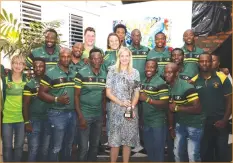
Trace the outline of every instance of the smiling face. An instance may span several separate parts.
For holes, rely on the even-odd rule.
[[[83,46],[82,43],[75,43],[73,47],[72,48],[72,55],[76,58],[80,58],[82,55],[83,50]]]
[[[186,30],[183,35],[183,41],[184,41],[186,45],[193,45],[194,43],[194,32],[191,30]]]
[[[155,41],[156,47],[161,48],[165,47],[166,41],[166,36],[162,33],[158,34],[155,36]]]
[[[172,62],[177,64],[178,65],[182,65],[183,64],[184,56],[181,51],[177,50],[175,50],[173,51],[171,57],[172,55]]]
[[[111,35],[108,39],[108,44],[111,50],[115,50],[119,49],[120,45],[120,41],[118,37],[114,35]]]
[[[47,32],[45,36],[45,43],[46,47],[50,48],[55,46],[57,39],[57,37],[55,33],[53,32]]]
[[[25,62],[24,58],[21,56],[15,56],[12,58],[11,67],[13,72],[18,73],[22,73],[26,65]]]
[[[95,32],[93,31],[86,31],[86,34],[84,36],[85,44],[88,46],[94,46],[95,42]]]
[[[146,62],[145,69],[145,74],[147,78],[150,78],[155,75],[157,68],[157,62],[152,60],[150,60]]]
[[[178,68],[177,64],[173,63],[169,63],[165,66],[164,75],[165,79],[167,83],[171,84],[172,82],[173,84],[176,79],[178,75]]]
[[[127,51],[123,51],[119,56],[120,64],[123,66],[128,66],[130,62],[130,53]]]

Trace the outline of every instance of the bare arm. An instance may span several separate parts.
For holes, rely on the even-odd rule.
[[[55,97],[48,93],[50,89],[48,86],[44,85],[40,85],[40,87],[38,93],[38,97],[42,100],[48,103],[54,103],[55,101]]]
[[[155,100],[151,99],[151,104],[156,106],[157,107],[161,109],[167,108],[168,106],[168,100]]]
[[[232,108],[232,94],[225,96],[226,105],[226,109],[223,120],[226,121],[228,121],[230,116],[232,113],[231,106]]]
[[[29,96],[23,95],[23,111],[22,109],[24,121],[25,122],[29,121],[29,108],[31,97],[32,96]]]
[[[178,107],[178,110],[184,112],[192,114],[200,114],[201,112],[201,107],[199,99],[197,99],[191,102],[187,105],[182,105]]]
[[[80,104],[80,90],[82,89],[78,88],[75,88],[75,93],[74,97],[75,109],[79,119],[83,117],[83,115],[81,111]]]
[[[167,98],[167,99],[165,99],[155,100],[150,98],[149,102],[148,100],[149,104],[150,104],[155,106],[160,109],[163,109],[168,108],[168,103],[168,97],[163,97],[166,98]],[[140,100],[142,101],[146,101],[148,98],[148,96],[145,92],[141,91],[140,96]]]
[[[132,99],[132,100],[131,104],[132,102],[132,106],[136,106],[138,102],[140,93],[138,92],[140,91],[135,91],[134,95]]]
[[[172,112],[168,109],[168,114],[167,112],[168,116],[168,124],[170,129],[172,127],[173,129],[174,123],[173,125],[174,121],[174,113]]]

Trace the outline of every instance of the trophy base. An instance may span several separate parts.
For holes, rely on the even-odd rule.
[[[126,118],[132,118],[132,114],[130,113],[125,113],[124,116]]]

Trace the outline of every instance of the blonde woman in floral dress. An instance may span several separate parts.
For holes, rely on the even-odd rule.
[[[110,104],[109,113],[109,129],[108,142],[111,149],[110,155],[111,159],[111,162],[116,162],[119,152],[119,147],[123,145],[123,162],[128,162],[130,155],[131,151],[131,147],[135,147],[139,145],[139,136],[138,121],[137,104],[139,97],[139,91],[140,89],[139,84],[140,78],[138,70],[134,69],[132,65],[132,54],[130,50],[125,47],[121,47],[117,55],[117,59],[116,64],[110,67],[107,77],[106,87],[107,87],[106,91],[107,97],[111,100]],[[127,107],[131,107],[133,114],[132,118],[125,118],[124,114],[126,113]]]

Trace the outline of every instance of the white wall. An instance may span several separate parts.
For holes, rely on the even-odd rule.
[[[130,19],[143,18],[148,16],[153,18],[153,16],[171,19],[172,23],[171,39],[171,45],[174,47],[181,47],[183,44],[182,38],[183,32],[187,29],[191,28],[192,8],[192,1],[159,1],[147,2],[125,5],[118,5],[111,7],[100,8],[103,2],[96,3],[89,1],[29,1],[32,3],[38,4],[42,6],[42,21],[61,20],[63,24],[60,29],[62,35],[61,39],[67,41],[66,44],[69,45],[69,13],[78,15],[83,16],[83,23],[84,29],[89,26],[96,28],[96,45],[101,48],[106,49],[106,40],[109,33],[112,32],[112,21],[122,19]],[[6,9],[8,12],[12,12],[16,18],[20,19],[20,1],[1,1],[1,7]],[[4,66],[9,67],[5,61]]]
[[[154,1],[152,2],[146,2],[126,5],[113,7],[103,8],[100,13],[101,17],[100,18],[100,22],[96,25],[98,25],[97,30],[97,35],[102,37],[97,37],[97,45],[106,49],[106,40],[109,33],[112,32],[112,24],[113,20],[123,20],[132,19],[134,20],[138,18],[151,17],[155,16],[165,18],[171,19],[172,23],[171,36],[171,47],[181,47],[183,44],[183,32],[187,29],[191,29],[192,13],[192,1]]]
[[[69,44],[69,13],[78,15],[83,17],[83,27],[84,29],[89,26],[96,28],[96,23],[97,25],[100,16],[98,13],[100,8],[96,8],[93,6],[88,5],[87,1],[30,1],[30,3],[41,5],[42,13],[42,21],[47,21],[60,20],[62,23],[60,29],[58,30],[62,35],[61,40],[66,41],[66,43],[65,43],[68,48]],[[1,4],[1,8],[3,8],[9,13],[13,13],[14,17],[20,20],[20,1],[2,1]],[[2,63],[6,68],[10,68],[9,59],[10,58],[6,58],[2,59],[3,55],[1,55]]]

